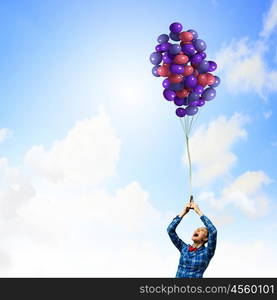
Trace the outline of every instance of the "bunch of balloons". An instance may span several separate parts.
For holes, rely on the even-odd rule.
[[[206,55],[205,51],[207,46],[204,40],[198,38],[198,34],[195,30],[191,29],[184,31],[181,23],[175,22],[170,25],[170,34],[160,34],[157,39],[158,45],[156,45],[155,50],[150,56],[150,61],[154,66],[151,73],[156,77],[165,77],[162,83],[164,89],[163,94],[164,98],[169,101],[173,101],[178,108],[176,110],[176,116],[181,117],[195,115],[198,111],[199,107],[203,106],[206,102],[215,98],[216,94],[215,88],[220,84],[220,78],[210,73],[216,70],[217,64],[213,61],[206,60]],[[170,39],[175,42],[169,42]]]

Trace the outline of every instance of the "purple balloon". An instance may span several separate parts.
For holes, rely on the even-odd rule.
[[[198,100],[193,100],[195,101],[189,101],[189,106],[194,106],[192,107],[198,106]]]
[[[204,60],[206,57],[206,53],[204,52],[199,52],[199,53],[202,57]]]
[[[209,67],[208,71],[211,72],[215,71],[217,68],[217,64],[213,61],[208,61],[209,65]]]
[[[152,69],[152,73],[155,77],[159,77],[161,76],[157,73],[157,69],[161,66],[159,65],[157,65],[153,67]]]
[[[180,106],[184,105],[184,98],[175,97],[174,101],[175,105]]]
[[[169,87],[170,90],[179,91],[183,90],[184,88],[184,82],[179,82],[181,83],[171,83]]]
[[[166,63],[171,64],[173,60],[173,58],[174,56],[167,52],[163,53],[162,59],[164,63]]]
[[[155,48],[156,52],[163,52],[162,48],[160,44],[158,44]]]
[[[202,99],[206,101],[209,101],[215,98],[216,94],[216,90],[214,88],[208,87],[210,88],[205,89],[203,93],[202,94]]]
[[[197,93],[199,95],[201,95],[204,90],[204,88],[200,85],[196,85],[193,89],[193,91]]]
[[[150,56],[150,62],[155,65],[159,65],[162,60],[162,56],[161,53],[157,52],[153,52]]]
[[[190,57],[190,59],[191,63],[196,65],[200,63],[203,59],[201,54],[197,53],[193,55]]]
[[[165,89],[168,89],[169,88],[171,83],[170,82],[168,78],[167,78],[163,80],[162,85]]]
[[[189,56],[193,55],[196,51],[194,46],[191,44],[186,44],[182,46],[182,50],[184,53],[185,54]]]
[[[191,29],[189,29],[188,32],[192,33],[193,37],[193,40],[196,40],[198,36],[198,34],[195,30]]]
[[[180,33],[176,33],[170,32],[169,37],[174,41],[180,41],[179,34]]]
[[[185,80],[185,84],[187,87],[192,88],[196,86],[197,84],[197,79],[194,75],[190,75],[186,77]]]
[[[198,101],[198,104],[196,104],[200,107],[204,105],[205,103],[205,99],[204,101],[201,97]]]
[[[180,45],[176,44],[171,44],[173,45],[170,45],[169,49],[169,53],[175,55],[179,54],[182,49]]]
[[[196,101],[200,98],[198,97],[200,97],[198,93],[194,92],[190,92],[189,97],[188,95],[189,104],[191,103],[189,102]]]
[[[191,115],[189,116],[195,115],[198,111],[198,107],[196,106],[190,106],[186,107],[185,111],[187,115]]]
[[[163,52],[168,51],[171,44],[172,43],[166,42],[164,43],[163,43],[160,45]]]
[[[157,38],[157,42],[160,44],[164,43],[169,41],[169,36],[166,34],[162,34],[158,36],[160,37]]]
[[[210,85],[210,86],[214,88],[218,86],[219,86],[220,82],[220,78],[217,76],[213,76],[215,77],[215,81],[214,84]]]
[[[209,68],[209,62],[205,60],[203,60],[200,64],[199,62],[198,69],[199,73],[204,73],[208,72]]]
[[[182,24],[178,22],[175,22],[171,24],[169,28],[171,32],[175,33],[179,33],[181,32],[183,28]]]
[[[185,106],[189,105],[188,98],[187,96],[185,99],[184,97],[184,105],[187,105]]]
[[[181,74],[184,72],[184,66],[176,64],[172,64],[170,67],[170,70],[172,73]]]
[[[207,47],[205,42],[204,41],[200,39],[195,39],[197,40],[193,41],[193,44],[196,50],[200,52],[200,51],[204,51]]]
[[[185,109],[181,107],[180,107],[176,109],[176,115],[179,117],[184,117],[186,114],[186,109]]]
[[[165,99],[169,101],[173,101],[175,99],[176,95],[176,93],[174,91],[166,89],[166,90],[163,91],[163,95]]]

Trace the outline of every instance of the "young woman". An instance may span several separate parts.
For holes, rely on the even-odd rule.
[[[176,275],[177,278],[202,278],[204,272],[209,264],[210,260],[214,256],[216,245],[217,231],[215,227],[209,219],[202,212],[197,204],[192,201],[192,202],[186,204],[184,210],[180,214],[175,217],[168,227],[167,231],[171,240],[180,252],[180,256],[179,263]],[[180,239],[176,233],[176,228],[182,219],[192,208],[199,216],[201,220],[206,227],[200,227],[195,230],[192,236],[193,245],[187,244]],[[207,243],[207,246],[204,245]]]

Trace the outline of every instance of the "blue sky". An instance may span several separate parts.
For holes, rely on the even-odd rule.
[[[147,203],[161,214],[161,227],[183,208],[187,191],[187,165],[181,160],[185,153],[183,133],[173,105],[162,98],[162,79],[152,77],[149,56],[155,47],[157,37],[162,33],[168,33],[168,26],[175,21],[181,22],[186,30],[193,28],[208,44],[207,57],[218,62],[219,70],[214,72],[222,78],[222,84],[217,89],[217,97],[202,108],[193,134],[204,125],[208,133],[209,123],[218,122],[216,126],[232,124],[221,142],[224,151],[235,156],[237,160],[209,182],[194,188],[194,193],[206,215],[228,215],[234,222],[222,222],[222,241],[240,241],[238,233],[242,227],[246,229],[242,242],[255,243],[257,231],[262,246],[265,242],[263,235],[270,228],[276,228],[276,153],[277,145],[276,122],[276,56],[276,1],[232,1],[208,0],[201,1],[159,1],[104,1],[100,3],[92,1],[2,1],[0,5],[1,79],[0,91],[1,95],[0,128],[8,128],[1,142],[0,157],[5,158],[9,167],[16,168],[36,192],[35,198],[30,197],[20,209],[13,205],[17,217],[32,223],[28,217],[35,203],[39,208],[52,174],[60,174],[73,180],[76,194],[92,190],[88,182],[84,188],[83,177],[90,175],[94,178],[103,171],[101,165],[107,165],[107,174],[99,179],[98,192],[104,190],[112,196],[132,182],[138,182],[142,190],[148,193]],[[226,191],[241,175],[251,172],[247,180],[252,184],[259,171],[263,174],[252,190],[260,196],[252,203],[252,194],[244,191],[243,198],[258,211],[260,198],[269,208],[259,215],[249,218],[247,208],[226,197]],[[110,119],[110,132],[100,125],[97,135],[84,135],[84,139],[63,143],[72,128],[76,128],[76,122],[101,118],[101,108]],[[100,154],[95,149],[105,147],[97,165],[88,161],[89,170],[76,167],[82,159],[82,153],[76,154],[78,145],[73,142],[91,146],[91,153]],[[57,198],[53,191],[64,197],[63,191],[68,186],[62,181],[48,187],[49,198]],[[209,167],[199,157],[193,168],[194,180]],[[200,155],[210,160],[212,156],[212,147],[218,148],[217,141],[213,140],[214,144]],[[18,274],[20,267],[15,263],[6,274]],[[220,204],[221,198],[227,203],[218,212],[211,203]],[[2,187],[3,193],[19,178],[7,179],[7,186]],[[120,141],[120,147],[105,140],[105,134],[116,142],[115,135]],[[56,171],[55,162],[64,157],[68,158]],[[174,252],[164,240],[157,245]],[[78,182],[71,175],[72,170],[80,172]],[[197,218],[192,218],[194,224],[187,224],[190,231],[197,225]],[[232,119],[236,113],[248,120]],[[33,148],[39,145],[44,149],[41,153]],[[13,242],[19,242],[15,228]],[[68,153],[72,153],[74,167],[70,166],[71,160]],[[161,228],[155,234],[162,235],[165,230]],[[188,230],[180,229],[180,233],[186,236]],[[243,130],[247,138],[238,137]],[[178,263],[174,255],[170,264]],[[216,127],[220,136],[224,129]],[[55,147],[55,143],[62,145],[58,151]],[[225,119],[222,124],[218,120],[221,116]],[[6,248],[4,252],[13,257]],[[235,136],[228,140],[228,134]],[[10,176],[6,170],[3,176]],[[241,179],[236,187],[241,187]]]

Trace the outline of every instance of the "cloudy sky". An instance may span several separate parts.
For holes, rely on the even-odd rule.
[[[217,61],[218,67],[215,73],[223,79],[215,99],[204,106],[191,135],[191,151],[193,166],[193,194],[201,209],[214,223],[218,230],[218,243],[216,253],[203,277],[276,277],[277,225],[276,181],[277,141],[277,104],[275,99],[277,90],[277,1],[229,1],[225,0],[185,1],[101,1],[25,1],[1,1],[0,8],[1,69],[0,154],[0,276],[175,277],[179,254],[167,236],[166,229],[171,220],[181,211],[188,197],[188,169],[183,132],[174,107],[162,97],[162,79],[152,76],[149,56],[154,50],[158,35],[169,32],[168,26],[175,21],[181,22],[186,30],[195,29],[208,46],[207,51],[208,59]],[[199,217],[191,211],[182,221],[176,232],[189,244],[192,231],[202,223]]]

